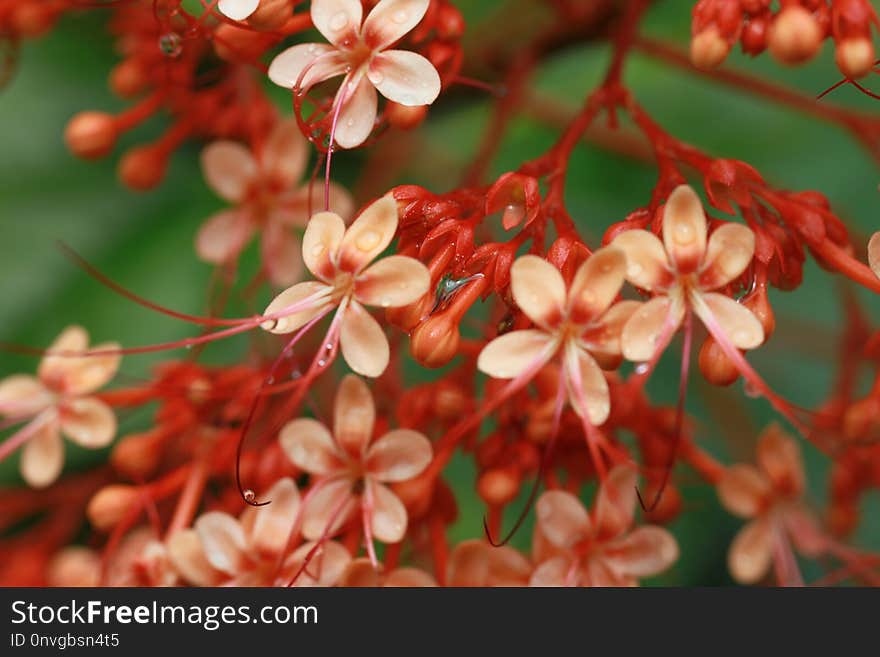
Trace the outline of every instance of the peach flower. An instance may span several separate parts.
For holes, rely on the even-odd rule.
[[[494,547],[481,540],[469,540],[458,544],[453,550],[450,556],[447,573],[447,585],[451,587],[518,587],[527,586],[534,568],[528,559],[515,549],[508,546]]]
[[[238,518],[216,511],[205,513],[195,521],[194,528],[178,532],[171,537],[168,547],[172,561],[185,580],[199,586],[262,586],[287,585],[298,572],[307,554],[315,547],[315,543],[307,543],[287,557],[285,551],[300,510],[300,495],[292,479],[286,478],[279,481],[266,493],[273,503],[264,507],[247,507]],[[332,586],[337,582],[351,557],[340,544],[327,541],[294,584],[298,586]]]
[[[431,575],[419,569],[410,567],[398,568],[387,573],[381,572],[375,568],[369,559],[359,558],[350,562],[340,581],[340,586],[349,587],[395,587],[399,588],[406,587],[436,587],[437,583]]]
[[[303,511],[302,530],[304,537],[312,540],[335,534],[359,509],[363,517],[365,536],[372,536],[385,543],[396,543],[404,537],[407,526],[407,511],[400,499],[386,484],[411,480],[425,470],[432,458],[432,445],[423,434],[407,429],[394,430],[373,441],[375,406],[370,390],[361,379],[348,374],[341,382],[334,404],[334,433],[314,419],[303,418],[292,421],[283,428],[280,435],[281,446],[294,464],[317,478],[313,492]]]
[[[631,361],[649,361],[681,325],[688,310],[692,309],[719,343],[725,341],[740,349],[753,349],[764,341],[764,329],[757,317],[746,307],[728,296],[712,291],[722,288],[741,275],[752,261],[755,245],[754,233],[746,225],[727,223],[715,230],[707,241],[707,219],[700,199],[689,185],[680,185],[670,195],[663,210],[663,242],[648,230],[629,230],[618,235],[611,244],[625,252],[627,260],[626,277],[630,283],[655,294],[624,326],[621,338],[622,354]]]
[[[338,306],[335,323],[339,328],[339,342],[344,359],[354,371],[365,376],[376,377],[383,373],[389,363],[390,351],[388,341],[380,325],[366,310],[363,304],[385,308],[406,306],[414,302],[427,292],[430,286],[430,275],[424,264],[408,256],[392,255],[369,265],[390,244],[398,225],[397,203],[392,195],[388,194],[369,205],[347,229],[341,217],[331,212],[319,212],[309,222],[303,240],[303,258],[307,268],[320,280],[300,283],[282,292],[266,309],[265,315],[276,315],[293,306],[301,307],[305,301],[308,307],[264,324],[263,328],[275,334],[289,334]]]
[[[610,396],[606,378],[598,361],[607,366],[615,367],[620,356],[620,330],[640,304],[633,301],[613,303],[623,285],[626,260],[622,250],[607,247],[597,251],[580,266],[568,290],[559,271],[544,259],[534,255],[526,255],[517,259],[511,268],[511,288],[513,297],[519,307],[533,322],[536,328],[510,332],[494,339],[480,353],[477,365],[480,370],[495,378],[514,378],[529,372],[536,372],[554,356],[560,353],[571,404],[576,412],[597,426],[605,422],[610,412]]]
[[[17,374],[0,381],[0,415],[16,423],[30,420],[27,425],[8,438],[0,447],[0,461],[23,444],[19,471],[31,487],[45,487],[54,482],[63,470],[64,456],[63,435],[81,447],[97,449],[110,445],[116,433],[117,422],[112,408],[92,394],[112,380],[118,370],[121,357],[110,352],[120,349],[117,343],[101,344],[90,350],[88,334],[82,327],[72,326],[65,330],[49,348],[49,353],[40,364],[37,377]]]
[[[389,48],[409,32],[421,21],[429,6],[429,0],[380,0],[362,22],[363,8],[360,0],[313,0],[311,7],[312,23],[331,44],[306,43],[293,46],[282,52],[271,62],[268,73],[271,80],[280,86],[305,93],[314,85],[340,75],[345,75],[330,112],[338,115],[334,139],[341,148],[352,148],[362,144],[373,130],[378,111],[377,91],[390,100],[405,106],[422,106],[432,104],[441,90],[441,79],[431,62],[417,53]]]
[[[589,513],[577,497],[565,491],[550,491],[543,493],[536,504],[537,524],[535,557],[539,563],[530,580],[531,586],[637,586],[638,578],[656,575],[667,569],[677,560],[679,553],[675,538],[665,529],[649,525],[630,530],[633,523],[636,501],[636,473],[632,468],[617,465],[600,485],[593,511]]]
[[[206,181],[216,194],[236,206],[219,212],[205,222],[196,237],[196,251],[200,258],[213,264],[226,265],[234,263],[257,231],[262,231],[261,244],[262,261],[271,283],[280,286],[289,286],[299,280],[303,270],[300,241],[294,229],[305,227],[312,209],[324,208],[324,190],[322,185],[299,184],[306,169],[308,158],[308,145],[295,120],[285,120],[278,123],[257,153],[253,153],[241,143],[230,141],[216,141],[206,147],[201,155],[202,168]],[[353,203],[348,193],[335,183],[330,183],[330,209],[348,221],[353,213]]]
[[[780,562],[776,564],[780,572],[786,573],[786,567],[794,564],[789,542],[789,538],[803,555],[814,557],[822,552],[826,542],[822,536],[817,519],[802,501],[805,485],[804,469],[800,450],[795,440],[774,423],[762,433],[757,446],[757,467],[749,464],[739,464],[729,467],[716,487],[722,505],[733,514],[751,521],[739,531],[731,545],[727,563],[734,579],[743,584],[754,584],[766,575],[775,559],[787,555],[787,563]],[[791,571],[786,574],[799,580],[798,573]],[[789,581],[780,584],[794,583]]]

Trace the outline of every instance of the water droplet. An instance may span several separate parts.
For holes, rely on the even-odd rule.
[[[255,492],[251,489],[246,489],[243,493],[244,499],[249,503],[255,502],[256,497]]]
[[[636,374],[640,375],[644,375],[648,370],[648,363],[638,363],[634,369]]]
[[[390,307],[391,303],[391,302],[390,298],[386,297],[383,297],[380,301],[380,306],[384,308]]]
[[[322,242],[318,242],[312,249],[312,256],[317,257],[321,255],[325,250],[325,244]]]
[[[318,52],[317,44],[310,44],[307,50],[308,54],[314,54]]]
[[[748,331],[743,329],[744,330],[739,330],[734,333],[733,338],[733,343],[744,343],[749,342],[750,334]]]
[[[635,277],[642,273],[643,269],[641,265],[633,262],[628,265],[627,271],[627,275],[631,277]]]
[[[392,16],[392,20],[396,23],[401,24],[407,21],[409,15],[407,11],[403,10],[397,10]]]
[[[182,51],[182,41],[180,35],[174,32],[170,32],[160,36],[158,42],[158,46],[163,55],[170,57],[176,57],[180,55]]]
[[[674,227],[673,234],[673,239],[677,244],[686,245],[692,243],[696,238],[696,234],[694,228],[688,223],[681,222]]]
[[[334,347],[333,343],[327,343],[324,345],[324,349],[329,352],[331,352],[332,351]]]
[[[273,376],[271,377],[269,377],[266,382],[267,382],[268,385],[273,385],[275,382],[275,377]]]
[[[332,30],[339,31],[343,29],[348,25],[349,19],[347,13],[343,11],[339,11],[329,20],[329,25]]]
[[[368,77],[371,82],[375,85],[381,84],[384,80],[384,74],[379,71],[372,70],[368,72]]]
[[[381,236],[376,230],[367,230],[360,234],[357,238],[355,243],[357,248],[362,251],[365,252],[372,250],[381,242]]]
[[[346,126],[349,127],[353,127],[355,123],[354,119],[349,118],[346,122]]]

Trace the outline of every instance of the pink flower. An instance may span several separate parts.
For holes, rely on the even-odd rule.
[[[247,507],[238,519],[222,512],[208,512],[197,518],[193,529],[178,532],[171,537],[168,548],[174,565],[187,581],[200,586],[215,586],[220,584],[236,586],[261,586],[286,585],[300,569],[306,555],[315,547],[315,543],[306,543],[290,555],[284,556],[290,534],[300,510],[300,497],[294,481],[287,478],[278,481],[267,493],[273,504],[263,507]],[[340,544],[327,541],[294,584],[298,586],[332,586],[337,582],[351,557]]]
[[[634,470],[625,466],[617,466],[600,486],[592,514],[588,512],[577,497],[567,492],[549,491],[543,494],[536,504],[537,522],[535,556],[539,563],[530,581],[531,586],[636,586],[639,578],[660,574],[678,559],[678,546],[673,536],[665,529],[654,526],[642,526],[631,531],[636,503],[636,475]]]
[[[279,286],[289,286],[299,280],[302,272],[302,259],[299,238],[293,229],[305,227],[312,210],[324,207],[323,185],[298,185],[307,167],[308,146],[294,119],[278,123],[258,152],[254,155],[242,144],[230,141],[217,141],[207,146],[202,153],[202,168],[208,185],[222,198],[236,206],[213,215],[201,228],[196,239],[196,250],[200,258],[214,264],[223,265],[234,264],[256,231],[262,231],[261,247],[262,261],[271,282]],[[330,208],[347,221],[353,213],[353,203],[348,193],[335,183],[330,183]]]
[[[375,405],[369,389],[361,379],[348,374],[341,382],[334,404],[334,433],[330,432],[324,425],[314,419],[304,418],[292,421],[283,428],[280,437],[281,446],[294,464],[317,478],[315,491],[303,511],[303,535],[309,540],[336,533],[359,508],[363,515],[365,534],[386,543],[397,543],[404,537],[407,526],[407,511],[400,499],[386,484],[411,480],[425,470],[432,458],[432,445],[422,433],[406,429],[393,430],[372,442],[375,420]]]
[[[422,570],[410,567],[398,568],[387,573],[378,571],[368,558],[358,558],[349,563],[340,581],[340,586],[349,587],[367,587],[371,588],[382,587],[436,587],[437,583],[431,575]]]
[[[267,323],[262,327],[277,335],[290,333],[338,306],[336,322],[339,326],[339,342],[344,359],[354,371],[365,376],[376,377],[383,373],[389,363],[390,351],[388,341],[380,325],[366,310],[362,304],[378,306],[385,308],[406,306],[414,302],[427,292],[430,285],[430,275],[424,264],[408,256],[392,255],[368,266],[391,242],[398,225],[397,203],[389,193],[368,206],[347,230],[341,217],[331,212],[321,212],[313,216],[306,229],[303,241],[303,258],[307,268],[320,280],[296,284],[277,296],[265,311],[264,315],[275,315],[294,305],[300,306],[310,298],[306,308]]]
[[[481,540],[469,540],[458,544],[450,554],[447,576],[447,585],[454,587],[521,587],[527,585],[534,569],[529,560],[516,550],[509,546],[493,547]]]
[[[751,520],[739,532],[730,547],[728,563],[731,574],[739,583],[752,584],[764,577],[777,555],[790,555],[789,537],[801,552],[808,556],[818,556],[825,545],[817,519],[801,500],[805,487],[805,476],[801,454],[796,441],[777,425],[771,425],[762,434],[757,445],[757,467],[747,464],[738,464],[728,468],[718,484],[717,491],[722,505],[733,514]],[[778,562],[777,567],[784,573],[786,564]],[[790,558],[787,563],[794,564],[794,559]],[[798,578],[797,573],[787,573]]]
[[[727,223],[715,230],[707,241],[707,220],[701,201],[691,187],[682,184],[671,193],[663,211],[663,243],[648,230],[629,230],[618,235],[611,244],[626,252],[627,262],[626,277],[633,285],[655,294],[624,326],[620,341],[624,356],[631,361],[649,361],[661,345],[660,337],[665,333],[670,336],[680,327],[688,310],[693,310],[719,342],[723,339],[740,349],[753,349],[764,341],[763,327],[751,310],[728,296],[713,291],[724,287],[741,275],[752,261],[755,245],[754,233],[746,225]]]
[[[311,11],[313,24],[331,44],[299,44],[285,50],[272,61],[269,70],[271,80],[282,87],[299,90],[304,93],[314,85],[340,75],[345,77],[333,104],[332,113],[339,112],[334,141],[342,148],[353,148],[364,142],[374,127],[377,114],[377,91],[390,100],[405,106],[429,105],[435,100],[441,89],[440,77],[433,65],[421,55],[409,51],[388,49],[421,22],[429,6],[429,0],[380,0],[362,23],[363,8],[360,0],[312,0]]]
[[[88,333],[82,327],[74,326],[65,330],[49,348],[50,354],[43,359],[38,370],[38,376],[14,375],[0,382],[0,415],[16,422],[31,421],[0,445],[0,460],[24,444],[19,469],[26,482],[33,487],[44,487],[54,482],[63,470],[64,456],[63,435],[80,446],[91,449],[100,449],[111,443],[116,433],[117,423],[112,408],[92,394],[111,380],[118,370],[121,358],[113,354],[95,354],[99,352],[111,352],[119,349],[119,344],[107,343],[88,349]],[[52,351],[71,355],[51,355]]]

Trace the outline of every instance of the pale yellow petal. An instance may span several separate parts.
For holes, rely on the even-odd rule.
[[[352,300],[346,310],[342,321],[340,337],[340,348],[345,361],[353,371],[364,376],[374,378],[380,376],[387,368],[390,358],[390,347],[384,332],[376,319],[372,317],[366,309],[356,301]]]

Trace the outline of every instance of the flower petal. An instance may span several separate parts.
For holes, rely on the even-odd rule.
[[[430,286],[430,274],[426,266],[414,258],[398,255],[392,255],[376,262],[357,276],[355,283],[355,296],[361,303],[385,308],[406,306],[416,301],[426,293]]]
[[[342,102],[334,135],[334,139],[337,145],[346,149],[354,148],[362,144],[367,139],[374,128],[378,111],[378,99],[375,86],[364,76],[347,80],[339,89],[333,106],[335,112],[336,103]]]
[[[337,76],[345,74],[348,65],[342,53],[338,52],[336,48],[328,44],[305,43],[293,46],[279,53],[271,62],[268,71],[268,76],[276,85],[289,89],[294,89],[299,82],[299,88],[304,92],[308,91],[312,86]]]
[[[546,332],[542,330],[529,329],[510,332],[496,338],[487,344],[479,354],[477,365],[478,369],[492,377],[501,379],[514,378],[519,375],[532,365],[536,366],[539,360],[548,360],[555,350],[552,337]]]
[[[717,486],[718,495],[722,505],[730,512],[740,517],[749,518],[758,515],[764,508],[772,493],[771,486],[766,477],[753,466],[746,464],[736,464],[726,469]]]
[[[760,580],[767,572],[770,566],[772,557],[772,527],[766,519],[760,518],[749,523],[737,534],[732,543],[728,555],[728,567],[734,579],[741,584],[752,584]]]
[[[201,154],[201,165],[206,182],[221,198],[232,203],[241,203],[245,198],[248,188],[258,174],[258,166],[249,149],[237,142],[229,141],[215,141],[204,148]]]
[[[327,40],[334,44],[339,45],[349,36],[359,33],[363,17],[363,12],[360,0],[313,0],[311,7],[311,17],[315,26]]]
[[[662,528],[653,526],[642,526],[624,537],[612,542],[606,547],[602,560],[619,575],[638,577],[648,577],[656,575],[666,570],[678,559],[679,553],[677,542],[670,532]]]
[[[362,35],[367,45],[373,50],[383,50],[411,31],[422,19],[427,11],[429,4],[429,0],[381,0],[369,13],[363,24]]]
[[[294,583],[295,587],[311,587],[315,586],[328,587],[337,585],[342,579],[352,561],[351,555],[341,544],[335,541],[325,541],[313,556],[307,568],[303,569]],[[319,545],[315,542],[307,542],[298,548],[285,563],[283,571],[285,575],[284,579],[288,581],[300,571],[307,555]]]
[[[585,411],[591,424],[598,427],[606,421],[610,413],[610,394],[605,374],[593,357],[585,351],[571,345],[567,350],[566,363],[566,381],[572,406],[578,415],[583,416]],[[578,385],[575,384],[575,376],[577,376]]]
[[[411,479],[422,473],[431,461],[433,454],[431,442],[421,433],[407,429],[398,429],[388,433],[370,445],[366,453],[365,469],[375,480],[383,482],[399,482]]]
[[[711,290],[717,289],[726,285],[742,274],[752,261],[755,247],[755,237],[753,231],[745,225],[733,223],[727,223],[714,231],[709,238],[705,258],[699,276],[699,284],[702,289]]]
[[[438,582],[429,574],[424,571],[417,568],[404,567],[392,571],[386,578],[384,584],[385,588],[419,588],[436,587]]]
[[[283,189],[288,189],[297,184],[305,171],[309,154],[308,144],[295,119],[289,118],[278,122],[269,135],[260,155],[260,163],[264,172],[280,183]]]
[[[218,11],[225,16],[233,20],[240,21],[247,19],[250,15],[254,13],[259,5],[260,0],[219,0],[217,7]]]
[[[407,528],[407,512],[402,502],[390,489],[383,484],[370,480],[368,485],[372,499],[372,508],[369,514],[373,537],[384,543],[396,543],[403,539]]]
[[[705,309],[696,303],[694,310],[700,317],[707,307],[721,328],[725,336],[739,349],[752,349],[761,345],[764,340],[763,326],[751,310],[745,306],[722,294],[710,292],[700,294],[705,304]]]
[[[253,225],[238,207],[221,211],[210,218],[202,225],[196,237],[195,246],[197,255],[204,261],[214,264],[226,264],[236,260],[253,233]]]
[[[247,548],[247,543],[244,531],[237,519],[225,513],[214,511],[203,514],[195,521],[194,527],[200,539],[207,559],[214,568],[230,575],[237,575],[244,561]]]
[[[242,525],[249,527],[250,547],[262,555],[273,556],[281,556],[286,546],[300,508],[300,494],[292,478],[283,478],[274,484],[265,495],[266,499],[271,500],[271,504],[260,507],[249,507],[242,513]]]
[[[342,321],[340,337],[340,346],[344,360],[354,372],[372,378],[380,376],[387,368],[390,358],[390,349],[388,341],[382,328],[374,317],[370,315],[361,304],[356,301],[352,300],[346,310]]]
[[[430,105],[439,95],[441,88],[441,79],[433,64],[423,56],[413,52],[401,50],[389,50],[375,56],[370,63],[367,75],[370,81],[382,95],[392,101],[404,106],[419,106]]]
[[[595,324],[591,325],[581,337],[581,341],[604,369],[613,369],[617,367],[619,358],[622,354],[621,339],[623,328],[636,311],[642,306],[641,302],[630,300],[623,300],[613,305]]]
[[[679,273],[685,274],[694,272],[700,265],[706,251],[707,237],[706,217],[701,200],[689,185],[680,185],[670,194],[664,207],[663,216],[663,239],[667,254]]]
[[[518,586],[524,586],[528,581],[533,569],[531,563],[518,551],[508,546],[491,547],[481,540],[469,540],[458,544],[450,556],[447,574],[447,585],[455,587]]]
[[[71,440],[82,447],[93,449],[101,448],[110,444],[115,436],[117,428],[117,420],[111,407],[101,400],[89,397],[74,399],[63,404],[60,410],[60,424],[62,433]]]
[[[0,381],[0,416],[15,417],[28,417],[36,414],[53,403],[53,395],[48,391],[40,380],[33,376],[27,375],[13,375]]]
[[[635,286],[648,291],[659,289],[664,289],[672,283],[673,277],[669,268],[669,262],[663,244],[654,234],[647,230],[633,229],[621,233],[612,241],[611,245],[623,250],[627,257],[626,280]]]
[[[211,564],[208,560],[197,531],[193,529],[186,529],[175,532],[168,540],[167,547],[169,558],[174,568],[186,582],[198,586],[212,586],[217,584],[220,574]]]
[[[684,310],[681,304],[673,304],[668,296],[657,296],[642,305],[630,318],[626,323],[621,334],[621,346],[624,357],[635,362],[641,362],[650,360],[658,346],[657,342],[660,338],[667,321],[673,322],[675,331],[682,322]]]
[[[49,353],[61,353],[66,354],[57,356],[49,355],[43,358],[38,368],[38,377],[48,386],[57,391],[65,391],[68,377],[82,365],[82,359],[77,357],[76,354],[83,354],[88,350],[89,337],[87,332],[81,326],[70,326],[62,332],[48,348]]]
[[[376,414],[375,404],[371,393],[365,382],[355,375],[348,375],[343,378],[337,391],[334,403],[334,435],[338,444],[350,455],[359,459],[366,453],[367,446],[373,434]]]
[[[333,306],[329,296],[330,288],[324,283],[310,281],[294,285],[278,295],[270,304],[263,313],[264,316],[276,315],[280,313],[290,313],[268,321],[262,325],[265,330],[275,334],[285,334],[293,332]],[[285,310],[295,306],[300,306],[304,300],[320,293],[327,293],[322,296],[313,300],[307,306],[293,312]]]
[[[529,586],[534,587],[565,587],[570,586],[569,577],[572,567],[571,559],[565,556],[558,556],[542,563],[536,568],[529,581]],[[575,580],[575,584],[579,580]]]
[[[279,287],[290,286],[301,278],[303,270],[302,249],[299,238],[295,233],[280,223],[273,222],[268,224],[264,231],[261,243],[262,259],[270,281]]]
[[[553,490],[543,493],[536,504],[536,521],[544,537],[557,547],[564,548],[569,548],[592,535],[592,525],[588,513],[579,499],[570,493],[558,490]]]
[[[805,485],[805,478],[803,461],[801,451],[796,441],[782,429],[779,425],[774,423],[762,432],[758,442],[756,455],[758,465],[766,474],[775,487],[781,492],[790,496],[799,496],[803,492]]]
[[[566,288],[561,273],[547,261],[535,255],[524,255],[517,259],[511,267],[511,289],[514,300],[523,312],[534,322],[540,326],[548,328],[555,325],[561,319],[566,300]]]
[[[369,558],[363,557],[352,560],[348,565],[342,577],[340,584],[342,587],[375,588],[380,587],[382,584],[380,575],[373,566]]]
[[[48,422],[27,442],[22,450],[20,461],[20,473],[28,485],[34,488],[43,488],[53,483],[62,472],[65,454],[57,423],[53,422]]]
[[[332,212],[320,212],[311,217],[306,228],[303,239],[303,259],[308,269],[318,278],[326,282],[331,283],[336,271],[335,260],[344,236],[346,232],[345,223],[339,215]]]
[[[325,426],[316,420],[309,418],[301,418],[292,421],[285,425],[280,433],[279,440],[283,450],[288,457],[297,467],[311,474],[323,476],[342,469],[344,456],[340,451],[329,431]]]
[[[352,483],[347,477],[325,483],[305,504],[303,512],[302,535],[309,540],[318,540],[325,534],[330,537],[337,533],[348,520],[357,507],[357,500],[351,493]],[[332,527],[329,526],[335,515],[335,520]]]
[[[623,250],[613,247],[605,247],[597,251],[578,268],[568,292],[567,307],[571,320],[579,324],[586,324],[599,316],[607,310],[619,293],[624,281],[627,260]]]
[[[622,535],[632,524],[637,500],[636,484],[637,478],[636,471],[630,467],[621,465],[613,468],[600,486],[596,497],[594,513],[594,520],[597,537],[612,538]]]
[[[867,248],[869,265],[876,277],[880,278],[880,232],[875,232],[870,239]]]
[[[350,272],[360,272],[389,246],[396,232],[398,224],[398,216],[397,203],[392,194],[389,193],[368,205],[346,231],[340,247],[337,263],[342,270]]]

